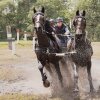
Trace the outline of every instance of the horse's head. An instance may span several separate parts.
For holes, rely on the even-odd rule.
[[[45,19],[45,15],[44,17],[45,10],[43,6],[42,9],[37,11],[36,10],[34,7],[34,14],[35,14],[32,18],[33,23],[34,25],[34,29],[35,27],[36,31],[42,30],[44,27]]]
[[[74,19],[73,24],[75,28],[76,32],[76,34],[83,34],[85,32],[86,24],[86,19],[85,18],[86,12],[84,10],[81,14],[79,11],[80,10],[76,11],[76,15]]]

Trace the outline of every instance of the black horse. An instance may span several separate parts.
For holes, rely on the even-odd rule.
[[[76,15],[74,19],[73,24],[75,28],[75,34],[76,32],[75,37],[75,47],[76,53],[71,56],[73,57],[71,57],[73,62],[74,62],[76,66],[72,67],[74,68],[74,81],[75,91],[79,91],[78,84],[78,69],[80,66],[83,67],[87,67],[88,78],[90,86],[90,92],[93,92],[94,89],[92,81],[91,70],[91,56],[93,55],[93,51],[90,41],[87,39],[86,34],[86,30],[85,32],[86,26],[86,20],[85,16],[86,12],[84,10],[80,15],[79,11],[79,9],[76,13]]]
[[[56,41],[57,35],[56,37],[51,34],[52,32],[52,27],[51,29],[50,24],[48,20],[46,20],[45,15],[44,16],[45,10],[43,6],[42,9],[37,11],[36,10],[34,7],[34,14],[32,18],[34,26],[36,33],[37,38],[36,39],[35,48],[35,52],[37,56],[37,58],[41,64],[39,66],[39,70],[40,70],[43,82],[43,84],[45,87],[49,87],[50,86],[50,82],[47,80],[47,76],[43,71],[44,66],[51,74],[52,72],[50,67],[50,63],[52,63],[55,67],[56,71],[58,75],[58,79],[60,80],[61,86],[63,85],[62,82],[62,77],[59,65],[59,61],[63,58],[55,56],[55,54],[51,54],[49,53],[54,53],[61,52],[61,50],[58,43],[57,44],[57,39]]]

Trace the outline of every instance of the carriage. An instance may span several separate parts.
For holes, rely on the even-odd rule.
[[[60,46],[61,52],[57,53],[58,52],[53,52],[53,50],[49,51],[51,50],[49,50],[50,48],[46,50],[45,49],[47,48],[44,47],[41,48],[43,49],[44,48],[44,52],[48,54],[51,55],[49,54],[54,54],[56,56],[64,56],[76,53],[75,50],[75,45],[73,45],[75,39],[74,36],[71,36],[70,39],[71,39],[70,44],[68,44],[69,40],[67,35],[57,34],[56,33],[57,36],[60,40]],[[38,47],[38,41],[36,37],[35,42],[35,52],[41,51]],[[69,45],[70,45],[70,46],[69,47]],[[46,51],[47,52],[45,52],[45,51]]]
[[[62,51],[63,52],[57,53],[55,53],[57,57],[58,56],[65,56],[69,54],[73,54],[76,53],[75,50],[75,45],[73,45],[75,40],[75,36],[73,35],[70,36],[70,40],[68,37],[68,35],[62,34],[56,34],[57,36],[60,40],[60,47]],[[51,52],[51,54],[52,54],[52,53]]]
[[[51,74],[50,66],[51,68],[50,63],[53,64],[55,69],[58,76],[58,78],[62,87],[63,87],[63,78],[60,69],[59,65],[59,61],[62,60],[63,56],[65,56],[71,54],[71,62],[75,64],[77,66],[72,66],[74,71],[74,91],[77,92],[79,91],[78,82],[78,68],[81,67],[87,67],[88,78],[90,86],[90,92],[92,92],[94,91],[93,82],[92,84],[91,67],[91,57],[93,54],[93,50],[91,45],[89,41],[86,37],[86,32],[85,30],[86,26],[85,11],[83,11],[81,15],[79,12],[79,9],[76,13],[75,20],[74,18],[73,24],[75,28],[75,35],[74,40],[72,37],[71,47],[74,47],[70,49],[68,49],[68,41],[65,41],[68,39],[66,39],[67,37],[63,35],[61,36],[60,37],[60,38],[64,38],[64,41],[61,41],[61,47],[62,51],[61,53],[60,49],[58,53],[55,48],[55,52],[49,52],[48,48],[49,44],[51,47],[53,47],[53,45],[50,45],[49,41],[48,43],[48,37],[46,33],[47,31],[48,33],[47,21],[44,16],[44,14],[45,10],[43,6],[41,10],[42,11],[36,11],[35,7],[34,10],[35,15],[32,19],[35,26],[36,31],[39,42],[39,46],[35,49],[37,49],[35,53],[36,53],[38,61],[40,62],[39,68],[43,82],[43,84],[45,87],[49,87],[50,86],[50,82],[48,80],[46,75],[43,70],[44,66],[45,68],[49,68],[48,70]],[[76,53],[75,51],[76,49]],[[44,47],[45,46],[47,47]],[[62,57],[59,57],[60,56]]]

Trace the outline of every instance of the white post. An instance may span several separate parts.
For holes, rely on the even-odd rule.
[[[9,50],[12,50],[12,37],[11,30],[11,26],[9,25],[7,26],[6,27],[7,34],[8,46]]]
[[[25,30],[24,39],[26,42],[27,40],[27,35]]]
[[[17,44],[19,41],[19,29],[17,29]]]
[[[16,50],[15,45],[15,39],[12,39],[12,55],[14,55]]]
[[[33,37],[33,41],[32,42],[33,45],[32,48],[34,52],[35,44],[35,37]]]
[[[17,32],[17,44],[19,41],[19,32]]]
[[[6,26],[7,35],[7,39],[13,38],[12,37],[11,30],[11,26],[9,25],[10,26]]]

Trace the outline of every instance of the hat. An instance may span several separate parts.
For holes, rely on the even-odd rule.
[[[63,18],[59,17],[56,19],[56,22],[63,22]]]
[[[48,20],[51,22],[55,22],[55,20],[53,19]]]

